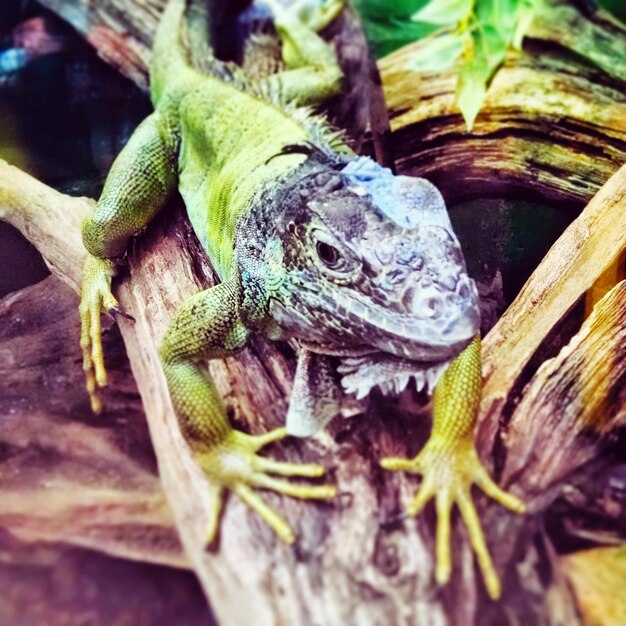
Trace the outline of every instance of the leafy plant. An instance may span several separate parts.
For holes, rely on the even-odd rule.
[[[523,36],[529,25],[535,10],[541,0],[431,0],[411,16],[412,22],[436,25],[446,32],[432,39],[411,59],[409,67],[417,71],[440,71],[451,66],[459,57],[463,59],[458,78],[456,97],[467,126],[470,131],[484,100],[488,86],[496,71],[504,60],[509,47],[520,48]]]
[[[373,48],[375,55],[379,58],[384,56],[399,48],[429,35],[438,29],[436,25],[411,21],[411,16],[429,0],[395,0],[391,2],[387,0],[352,0],[355,7],[358,11],[369,41]]]

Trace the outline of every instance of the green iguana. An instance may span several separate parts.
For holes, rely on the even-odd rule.
[[[468,274],[440,192],[426,180],[395,175],[369,158],[355,156],[323,119],[308,108],[340,93],[342,76],[334,50],[315,33],[341,10],[343,1],[331,0],[315,14],[315,29],[275,1],[269,2],[281,42],[285,70],[261,80],[249,79],[239,70],[212,59],[208,75],[194,70],[187,58],[182,40],[186,2],[173,0],[167,6],[156,35],[150,77],[154,112],[138,127],[112,167],[95,210],[82,227],[87,252],[80,309],[84,363],[93,410],[99,412],[98,388],[107,385],[100,338],[100,313],[118,309],[110,284],[130,239],[156,215],[169,192],[178,186],[194,229],[222,282],[188,299],[179,308],[162,343],[161,359],[173,404],[183,434],[213,487],[207,542],[216,537],[224,488],[234,492],[288,543],[295,537],[287,523],[262,500],[255,489],[270,489],[297,498],[330,499],[336,494],[333,486],[294,484],[271,475],[317,477],[325,472],[319,465],[279,462],[256,453],[267,444],[291,434],[302,436],[314,433],[338,412],[340,393],[366,395],[376,384],[386,391],[400,392],[413,377],[418,388],[434,388],[434,424],[430,439],[415,459],[383,458],[383,468],[422,474],[422,484],[407,513],[415,516],[433,496],[438,510],[436,580],[442,584],[450,579],[450,517],[453,504],[460,508],[490,596],[499,596],[499,579],[493,567],[470,492],[473,483],[510,510],[523,511],[523,503],[494,484],[478,459],[472,438],[481,388],[479,317],[476,288]],[[251,334],[260,332],[272,339],[297,338],[301,348],[285,427],[255,437],[231,428],[223,402],[199,363],[226,356],[243,347]],[[333,370],[328,354],[341,359],[338,371]]]

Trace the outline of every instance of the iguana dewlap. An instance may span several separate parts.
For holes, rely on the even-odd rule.
[[[425,180],[394,175],[367,158],[355,156],[321,118],[306,107],[340,93],[341,73],[333,49],[294,15],[269,2],[283,47],[284,72],[256,81],[214,60],[209,76],[191,68],[181,43],[186,2],[176,0],[169,2],[156,35],[151,71],[151,94],[155,111],[140,125],[114,163],[94,212],[84,224],[83,239],[88,252],[81,299],[82,344],[88,388],[95,412],[100,410],[97,389],[107,384],[100,339],[100,314],[118,306],[110,290],[116,259],[124,254],[129,240],[155,216],[171,189],[179,188],[192,224],[222,282],[181,304],[163,341],[160,357],[182,433],[211,484],[212,504],[207,541],[216,537],[224,489],[232,490],[287,542],[295,541],[291,528],[260,496],[256,489],[270,489],[299,498],[333,498],[333,486],[295,484],[274,475],[321,477],[323,467],[281,462],[256,454],[264,445],[288,435],[285,427],[256,437],[231,428],[222,400],[200,363],[240,350],[254,332],[274,339],[296,338],[302,345],[287,420],[289,430],[302,436],[314,432],[335,415],[342,391],[327,355],[339,355],[343,389],[364,396],[375,384],[387,391],[400,391],[412,376],[418,384],[435,385],[432,436],[415,460],[383,459],[384,468],[422,474],[422,486],[407,511],[414,516],[432,496],[438,507],[436,580],[446,582],[450,575],[450,515],[453,504],[459,505],[491,597],[499,595],[499,585],[470,495],[472,483],[512,510],[522,511],[521,501],[497,488],[480,463],[472,440],[481,386],[478,299],[439,191]],[[313,17],[319,28],[340,10],[343,3],[332,0]]]

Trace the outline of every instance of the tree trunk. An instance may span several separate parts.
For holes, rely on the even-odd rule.
[[[229,498],[222,521],[219,545],[210,553],[203,548],[209,491],[178,430],[159,363],[157,348],[178,303],[212,282],[212,272],[176,199],[147,229],[129,252],[128,269],[116,285],[120,303],[136,320],[118,322],[145,411],[162,484],[186,554],[221,624],[294,624],[457,624],[558,623],[551,607],[556,596],[570,611],[565,622],[576,624],[569,589],[542,539],[541,520],[564,487],[593,461],[597,468],[612,461],[605,451],[625,420],[626,283],[614,284],[581,327],[585,293],[611,268],[621,267],[626,246],[626,166],[600,187],[626,158],[626,108],[623,82],[598,61],[592,72],[586,60],[549,50],[548,31],[533,30],[530,48],[521,56],[510,58],[495,79],[473,132],[467,134],[453,102],[454,73],[416,77],[403,68],[411,48],[401,50],[380,63],[401,172],[428,176],[437,183],[451,203],[465,198],[524,194],[579,209],[595,197],[554,246],[505,315],[485,339],[484,357],[485,392],[478,442],[484,461],[495,464],[503,484],[528,502],[529,514],[518,517],[477,495],[488,542],[504,582],[504,599],[497,605],[486,599],[462,525],[456,524],[453,542],[455,571],[451,584],[438,591],[433,580],[433,517],[430,509],[417,520],[398,521],[398,513],[417,487],[417,481],[383,472],[377,462],[385,455],[414,455],[428,431],[406,396],[395,402],[372,398],[365,416],[336,420],[324,433],[305,441],[291,439],[276,445],[278,458],[324,464],[342,494],[333,504],[301,503],[269,492],[266,496],[299,533],[295,547],[284,546],[237,498]],[[14,223],[38,247],[55,273],[76,289],[83,253],[77,234],[90,201],[70,200],[5,164],[0,164],[0,217]],[[209,365],[236,423],[248,432],[262,432],[282,424],[295,366],[291,347],[257,338],[241,354]],[[95,28],[128,30],[119,62],[134,79],[144,71],[147,47],[161,4],[89,3],[90,11],[76,12],[79,2],[45,3],[82,20],[81,29],[93,44]],[[152,498],[141,523],[147,525],[161,505],[153,482],[146,477],[141,497]],[[600,29],[610,41],[620,36],[603,16],[585,23],[591,37]],[[93,540],[83,544],[132,558],[127,543]],[[0,366],[11,372],[17,346],[1,353]],[[0,509],[0,522],[15,532],[29,524],[29,514],[11,525]],[[571,9],[556,8],[560,19],[584,20]],[[141,541],[134,558],[149,558],[150,546]],[[174,548],[164,551],[163,561],[184,560]],[[132,491],[128,486],[113,495],[123,503]],[[87,533],[79,529],[67,540],[79,543]],[[167,527],[167,513],[158,512],[158,524]],[[83,395],[82,421],[97,419],[88,415]],[[553,570],[547,578],[541,570],[549,560]],[[104,408],[120,415],[121,407],[111,403]],[[44,352],[50,341],[43,336],[38,344]],[[79,365],[63,376],[78,377]],[[58,533],[37,539],[59,540]],[[551,590],[538,599],[536,589]],[[70,213],[63,202],[75,205]]]

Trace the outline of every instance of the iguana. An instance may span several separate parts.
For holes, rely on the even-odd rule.
[[[216,538],[224,489],[234,492],[287,542],[294,542],[293,530],[255,491],[266,488],[298,498],[329,499],[336,494],[333,486],[294,484],[275,476],[321,477],[325,470],[319,465],[281,462],[256,454],[262,447],[287,435],[311,435],[337,413],[341,393],[364,395],[377,384],[385,391],[401,391],[413,377],[418,388],[435,386],[432,435],[416,459],[385,458],[383,468],[422,474],[421,488],[407,510],[413,516],[434,496],[438,515],[436,580],[441,584],[449,580],[451,563],[449,540],[451,507],[457,504],[464,519],[490,596],[498,597],[499,584],[470,494],[473,483],[510,510],[523,511],[523,504],[492,481],[478,459],[472,438],[481,388],[478,299],[439,191],[424,179],[395,175],[368,158],[355,155],[319,115],[308,108],[340,93],[342,76],[334,49],[315,33],[342,8],[342,1],[330,0],[305,24],[296,13],[268,0],[282,44],[284,71],[257,81],[238,69],[212,58],[209,73],[200,73],[189,64],[184,45],[185,1],[170,0],[156,33],[150,76],[154,112],[140,124],[112,166],[96,208],[83,225],[83,241],[88,252],[80,301],[81,339],[88,388],[94,412],[101,411],[98,389],[107,384],[100,337],[101,312],[119,310],[110,283],[130,239],[156,215],[169,192],[177,187],[183,198],[191,223],[221,282],[181,303],[161,344],[162,365],[181,431],[213,488],[207,542]],[[276,340],[295,338],[301,345],[286,427],[254,437],[232,428],[223,403],[201,363],[240,350],[254,332]],[[341,362],[336,372],[328,355],[338,356]]]

